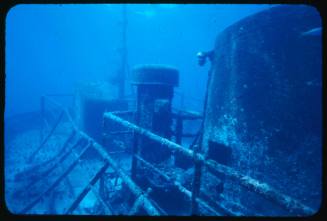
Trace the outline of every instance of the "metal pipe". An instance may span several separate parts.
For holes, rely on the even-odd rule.
[[[112,120],[124,126],[133,130],[137,133],[161,144],[173,150],[178,151],[188,157],[193,158],[197,161],[205,165],[209,168],[217,172],[233,179],[243,186],[278,204],[289,211],[291,213],[302,215],[307,215],[314,214],[315,211],[311,208],[292,198],[286,195],[281,193],[268,185],[268,184],[260,182],[250,177],[243,175],[231,168],[220,164],[212,160],[207,160],[202,154],[196,153],[196,154],[192,151],[165,138],[163,138],[147,130],[120,118],[114,115],[109,112],[104,113],[105,118]]]
[[[193,151],[185,148],[167,139],[153,133],[148,130],[147,130],[129,122],[108,112],[104,113],[105,118],[112,120],[134,131],[138,134],[144,136],[165,146],[173,150],[178,151],[188,156],[189,157],[193,157]]]

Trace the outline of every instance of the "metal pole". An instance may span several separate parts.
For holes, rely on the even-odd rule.
[[[139,138],[138,134],[134,131],[133,137],[132,156],[131,176],[132,180],[136,180],[137,167],[138,165],[137,158],[135,158],[135,154],[136,156],[139,152],[138,144],[139,140]],[[140,103],[139,105],[140,99],[140,94],[141,93],[137,92],[137,109],[135,115],[135,120],[134,118],[136,124],[140,123],[139,122],[140,114]],[[139,90],[139,88],[136,89]],[[105,115],[104,118],[105,120]]]
[[[119,99],[123,99],[125,95],[125,80],[127,68],[127,6],[128,5],[124,4],[122,6],[122,15],[123,19],[122,32],[122,61],[121,72],[116,73],[118,74],[117,79],[119,79],[118,88],[118,97]]]
[[[200,191],[201,183],[202,167],[202,163],[194,159],[194,174],[192,186],[192,190],[191,205],[191,215],[197,215],[198,211],[198,204],[196,200],[198,198]],[[194,154],[198,153],[200,148],[197,144],[194,149]],[[202,135],[199,141],[201,142]]]
[[[191,213],[193,214],[197,214],[198,212],[198,207],[197,203],[195,199],[197,198],[200,193],[201,186],[202,166],[202,162],[198,161],[194,158],[194,175],[192,189],[192,202]],[[201,132],[199,136],[199,140],[198,145],[195,145],[194,150],[194,154],[196,157],[196,154],[201,153],[202,149],[203,136],[203,132],[205,120],[207,104],[208,96],[208,90],[210,81],[212,74],[212,66],[208,73],[208,78],[206,86],[205,98],[203,108],[203,118],[201,124],[201,128],[200,130]]]

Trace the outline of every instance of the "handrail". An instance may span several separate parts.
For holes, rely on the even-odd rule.
[[[113,214],[113,209],[109,203],[103,198],[103,196],[98,193],[95,188],[94,185],[90,185],[90,189],[92,192],[96,197],[102,205],[108,212],[109,210],[109,215],[113,215],[114,213]],[[82,163],[86,163],[84,161],[80,159],[79,164],[79,165],[84,171],[87,167]],[[72,151],[73,155],[77,156],[76,152],[74,151]],[[102,175],[98,178],[101,179]]]
[[[64,115],[64,111],[63,110],[60,114],[60,115],[55,123],[54,127],[52,129],[48,135],[42,142],[36,150],[34,151],[29,159],[30,162],[32,162],[35,158],[36,155],[45,144],[52,135],[58,126]]]
[[[96,143],[94,143],[93,148],[98,151],[98,152],[110,165],[119,175],[124,183],[125,183],[132,193],[137,197],[144,195],[143,203],[143,207],[149,215],[153,215],[155,216],[160,215],[159,211],[153,206],[151,202],[139,186],[134,183],[131,179],[122,169],[118,167],[114,160],[110,157],[106,150],[100,145]],[[80,131],[81,134],[83,134],[88,137],[87,135]]]
[[[172,183],[175,186],[185,195],[190,199],[191,199],[192,194],[190,190],[186,189],[181,183],[169,176],[159,169],[141,157],[137,155],[135,155],[135,159],[136,158],[144,165],[148,168],[155,172],[162,177],[167,181]],[[213,208],[211,207],[201,199],[198,197],[197,196],[196,200],[199,204],[214,214],[217,215],[221,216],[223,214],[221,214]]]
[[[73,202],[68,208],[65,214],[71,214],[76,208],[79,204],[100,178],[105,172],[109,166],[108,162],[105,162],[103,166],[101,168],[92,179],[88,184],[81,192],[76,198]]]
[[[20,214],[24,214],[26,213],[36,205],[44,196],[52,191],[70,172],[71,171],[72,171],[77,164],[79,159],[80,158],[84,155],[90,146],[89,144],[87,145],[86,145],[78,156],[78,158],[73,161],[70,165],[64,172],[64,173],[60,176],[42,193],[34,200],[23,209],[20,213]]]
[[[150,131],[140,127],[125,120],[109,112],[104,113],[104,117],[113,121],[132,130],[142,136],[144,136],[172,150],[177,151],[188,157],[193,159],[197,162],[202,164],[215,171],[221,174],[223,174],[235,180],[240,184],[245,187],[263,196],[268,199],[273,201],[286,209],[291,213],[303,215],[309,215],[314,213],[313,209],[290,197],[286,195],[281,193],[273,188],[267,184],[254,179],[248,176],[242,174],[232,168],[223,165],[216,162],[212,160],[207,160],[202,154],[196,153],[192,150],[188,149],[169,140],[153,133]]]
[[[119,117],[109,112],[104,113],[104,119],[109,119],[123,126],[128,128],[142,136],[145,136],[150,139],[161,144],[166,147],[175,151],[177,151],[190,158],[194,159],[195,162],[204,165],[217,173],[223,174],[236,181],[241,185],[276,203],[286,209],[291,213],[294,213],[300,215],[310,215],[314,213],[314,210],[289,196],[281,193],[270,186],[266,183],[261,182],[248,176],[242,174],[230,167],[220,164],[215,161],[206,159],[202,154],[196,153],[192,150],[188,149],[165,138],[163,138],[149,131]],[[73,127],[79,134],[87,138],[87,139],[94,144],[92,146],[119,175],[127,186],[136,197],[138,199],[141,195],[143,199],[143,207],[149,215],[159,215],[160,213],[152,204],[150,199],[146,195],[130,178],[124,171],[117,166],[115,162],[101,145],[97,144],[94,140],[77,128],[67,109],[61,105],[50,99],[51,102],[62,109],[62,115],[65,114]],[[191,196],[192,193],[179,184],[179,190]],[[44,145],[42,145],[37,149],[39,150]]]
[[[93,139],[83,132],[79,130],[68,111],[63,105],[59,104],[47,96],[48,101],[58,107],[62,110],[60,117],[54,127],[42,144],[37,148],[37,152],[41,149],[50,137],[52,136],[55,129],[58,125],[62,118],[64,114],[72,126],[74,131],[78,133],[81,137],[86,139],[91,145],[86,147],[78,157],[60,177],[56,179],[56,181],[33,201],[24,208],[20,213],[26,213],[36,205],[42,198],[60,183],[60,181],[64,179],[76,165],[80,163],[80,158],[86,151],[89,147],[93,147],[102,157],[109,166],[114,169],[133,194],[138,198],[142,199],[141,205],[149,215],[160,215],[160,212],[152,205],[151,201],[138,185],[136,185],[122,169],[118,167],[113,159],[109,155],[106,150]],[[74,204],[72,204],[69,210],[67,210],[68,213],[72,212],[80,200],[83,199],[83,195],[90,190],[94,190],[93,186],[88,186],[80,196],[76,199]]]
[[[53,165],[49,166],[51,167],[47,169],[41,173],[40,177],[44,179],[44,178],[49,176],[51,172],[59,166],[69,155],[73,150],[74,149],[82,143],[82,139],[79,139],[74,145],[59,158],[55,159],[56,161],[53,162]],[[27,185],[27,189],[24,190],[27,191],[36,184],[40,181],[40,179],[34,180],[34,179]]]

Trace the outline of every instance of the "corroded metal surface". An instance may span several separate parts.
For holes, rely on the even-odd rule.
[[[215,46],[215,56],[213,64],[213,74],[209,83],[208,104],[205,121],[203,146],[209,158],[218,161],[223,158],[231,158],[226,164],[244,173],[275,186],[280,191],[289,194],[318,210],[320,205],[321,184],[322,114],[321,98],[322,82],[322,63],[321,36],[302,36],[302,32],[321,26],[321,20],[318,12],[314,7],[304,6],[282,6],[269,9],[248,17],[232,25],[218,35]],[[232,181],[227,179],[224,186],[224,193],[230,198],[248,206],[251,211],[264,212],[265,208],[271,206],[260,199],[252,197]],[[274,215],[275,210],[279,214],[287,214],[274,208],[266,215]]]

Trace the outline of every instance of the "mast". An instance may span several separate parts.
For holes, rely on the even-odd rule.
[[[125,81],[127,69],[127,6],[128,5],[124,4],[122,6],[122,55],[121,60],[122,58],[121,65],[121,71],[117,73],[117,79],[119,79],[118,86],[118,99],[123,99],[125,95]]]

